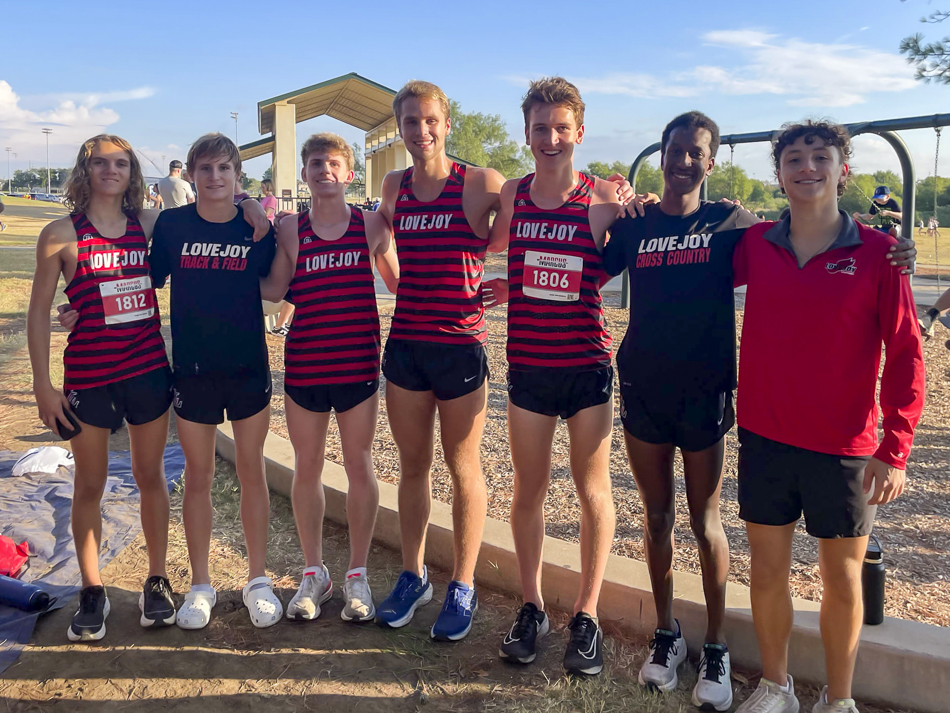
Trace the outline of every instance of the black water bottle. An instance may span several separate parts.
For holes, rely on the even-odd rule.
[[[862,574],[863,595],[864,607],[864,623],[870,625],[878,625],[883,622],[884,614],[886,570],[883,559],[883,552],[880,544],[876,537],[872,535],[869,538],[867,550],[864,560]]]

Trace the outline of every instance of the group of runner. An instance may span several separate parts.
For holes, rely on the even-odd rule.
[[[663,131],[661,157],[665,186],[661,202],[625,211],[633,192],[621,177],[608,182],[574,170],[573,151],[584,138],[584,104],[575,86],[560,77],[532,82],[521,106],[536,172],[507,182],[496,171],[457,164],[444,153],[451,121],[447,96],[432,83],[410,81],[393,99],[394,113],[413,166],[386,174],[378,213],[348,207],[343,194],[354,173],[348,142],[329,133],[313,136],[302,146],[302,175],[313,195],[310,210],[279,218],[276,232],[253,200],[236,209],[230,198],[242,166],[236,146],[218,133],[195,142],[186,162],[198,188],[198,203],[161,213],[141,210],[141,170],[127,142],[103,135],[84,143],[66,193],[74,213],[41,233],[28,328],[37,402],[43,422],[72,441],[77,467],[72,527],[84,583],[69,633],[70,640],[100,640],[109,605],[96,565],[109,430],[128,420],[151,567],[140,602],[143,625],[207,626],[216,599],[208,571],[215,427],[227,416],[233,425],[249,574],[243,597],[255,626],[273,626],[285,613],[264,571],[269,508],[262,455],[271,391],[260,299],[290,299],[297,307],[285,348],[285,407],[296,458],[292,497],[306,568],[285,616],[313,620],[332,595],[331,577],[322,560],[323,495],[321,477],[330,412],[336,413],[349,483],[350,564],[344,579],[344,619],[402,628],[434,595],[424,560],[436,418],[453,489],[454,569],[431,637],[454,642],[467,636],[478,607],[474,575],[488,501],[478,453],[488,405],[485,308],[508,303],[508,419],[514,478],[511,517],[524,603],[499,647],[502,659],[528,664],[549,627],[541,586],[544,509],[557,418],[568,422],[571,470],[580,503],[581,573],[563,665],[572,673],[594,675],[603,669],[603,637],[596,609],[615,527],[609,470],[614,378],[600,288],[610,275],[630,270],[631,321],[619,352],[620,414],[631,466],[644,503],[646,547],[658,623],[639,681],[659,690],[673,690],[688,649],[672,609],[673,454],[683,452],[690,520],[699,548],[708,618],[693,703],[722,711],[732,704],[728,648],[723,631],[729,547],[718,515],[726,433],[735,422],[731,391],[736,387],[734,285],[748,284],[739,387],[739,499],[752,550],[752,601],[765,675],[743,710],[798,711],[786,665],[792,613],[788,587],[792,531],[804,511],[808,532],[819,539],[823,582],[822,618],[828,675],[819,710],[847,710],[861,617],[860,565],[877,506],[899,495],[924,392],[920,337],[906,272],[916,251],[843,216],[836,203],[848,175],[849,139],[841,126],[813,122],[787,126],[772,149],[779,182],[789,199],[791,215],[780,223],[762,223],[735,204],[701,202],[699,190],[715,164],[719,127],[697,111],[676,117]],[[365,569],[379,498],[370,452],[376,428],[380,365],[386,380],[386,407],[400,462],[399,503],[403,569],[392,591],[376,608]],[[192,569],[192,587],[176,613],[164,567],[169,498],[161,468],[170,403],[174,403],[186,467],[183,515]],[[63,393],[49,381],[49,312],[60,273],[72,308]],[[391,330],[382,358],[373,269],[397,295]],[[154,292],[171,276],[172,370],[166,361]],[[508,251],[508,278],[482,282],[485,253]],[[885,438],[878,447],[875,389],[882,344],[888,347],[881,392]]]

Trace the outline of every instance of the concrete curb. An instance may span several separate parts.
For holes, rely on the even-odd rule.
[[[950,690],[950,629],[887,617],[881,626],[863,628],[854,683],[855,698],[928,713],[945,713],[950,710],[946,693]],[[655,616],[648,570],[644,563],[611,554],[607,567],[599,608],[599,616],[640,635],[652,635]],[[488,518],[475,577],[478,583],[520,597],[516,557],[508,523]],[[823,648],[820,640],[818,603],[795,598],[795,625],[790,645],[789,670],[798,681],[820,683],[825,679]],[[580,555],[577,545],[546,536],[544,544],[543,581],[546,602],[570,612],[579,587]],[[748,587],[730,583],[727,592],[726,630],[732,662],[755,671],[760,669]],[[675,611],[694,657],[705,633],[706,621],[701,577],[677,571],[674,581]],[[453,569],[453,543],[451,506],[433,501],[427,537],[426,562],[446,570]],[[294,453],[290,441],[268,432],[264,450],[268,485],[274,491],[289,498],[293,477]],[[399,552],[400,542],[396,486],[379,482],[380,501],[374,540]],[[345,526],[347,479],[343,467],[327,461],[323,473],[327,519]],[[216,450],[224,458],[234,463],[235,453],[230,422],[218,428]]]

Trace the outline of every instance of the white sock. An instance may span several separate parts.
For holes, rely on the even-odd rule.
[[[326,572],[325,566],[321,563],[320,565],[310,566],[305,567],[303,571],[303,576],[317,575],[318,572]]]
[[[201,592],[211,594],[215,593],[215,589],[209,584],[192,584],[190,590],[196,592]]]
[[[772,682],[784,693],[788,693],[792,690],[788,679],[787,677],[785,685],[781,685],[775,682]]]
[[[364,578],[368,577],[367,576],[367,567],[358,567],[347,571],[344,578],[348,579],[352,576],[360,575]]]

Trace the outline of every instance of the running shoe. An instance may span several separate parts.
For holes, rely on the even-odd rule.
[[[412,618],[416,609],[430,602],[432,598],[433,590],[431,583],[427,580],[427,570],[423,567],[423,574],[421,578],[413,572],[405,571],[401,573],[393,590],[378,608],[375,620],[379,626],[391,628],[399,628],[405,626]]]
[[[729,652],[725,645],[710,643],[705,643],[697,672],[697,681],[692,693],[692,701],[694,705],[705,711],[726,711],[731,707],[733,700],[733,692],[731,684],[731,670]]]
[[[345,605],[341,613],[341,618],[345,621],[363,622],[373,620],[376,614],[376,609],[373,601],[372,594],[367,578],[363,574],[355,573],[346,577],[343,588]]]
[[[535,604],[528,602],[522,606],[513,625],[507,633],[499,650],[499,656],[505,660],[525,664],[533,662],[536,657],[536,641],[549,633],[549,621],[545,612],[539,610]]]
[[[286,617],[298,621],[313,620],[319,617],[321,613],[321,605],[327,602],[332,596],[332,583],[327,569],[324,565],[305,569],[298,590],[288,605],[286,611]]]
[[[281,327],[275,327],[270,330],[273,335],[278,336],[286,337],[289,333],[289,328],[285,326]]]
[[[475,588],[453,580],[448,586],[442,609],[430,632],[431,638],[438,641],[457,641],[466,637],[471,630],[473,618],[478,608],[477,594]]]
[[[110,612],[110,604],[104,587],[100,585],[86,587],[81,590],[79,605],[67,631],[68,639],[73,642],[84,641],[97,641],[102,639],[106,632],[105,620]]]
[[[812,713],[859,713],[854,700],[849,698],[847,699],[837,699],[833,702],[829,702],[827,696],[828,688],[826,685],[822,690],[820,698],[815,704],[812,709]]]
[[[139,624],[144,627],[168,626],[176,623],[176,611],[171,587],[168,579],[164,576],[156,575],[148,578],[139,599],[139,607],[142,613]]]
[[[574,615],[568,625],[571,634],[564,658],[563,666],[570,674],[597,675],[603,670],[603,633],[597,622],[588,614],[582,611]]]
[[[677,632],[659,628],[655,630],[654,637],[650,643],[650,650],[646,660],[640,670],[638,679],[640,684],[653,690],[666,692],[674,690],[678,684],[677,668],[686,660],[688,652],[685,641],[677,621]]]
[[[794,693],[794,685],[792,677],[788,674],[788,691],[783,691],[779,685],[762,677],[755,691],[736,709],[735,713],[799,713],[800,705],[798,700]]]

